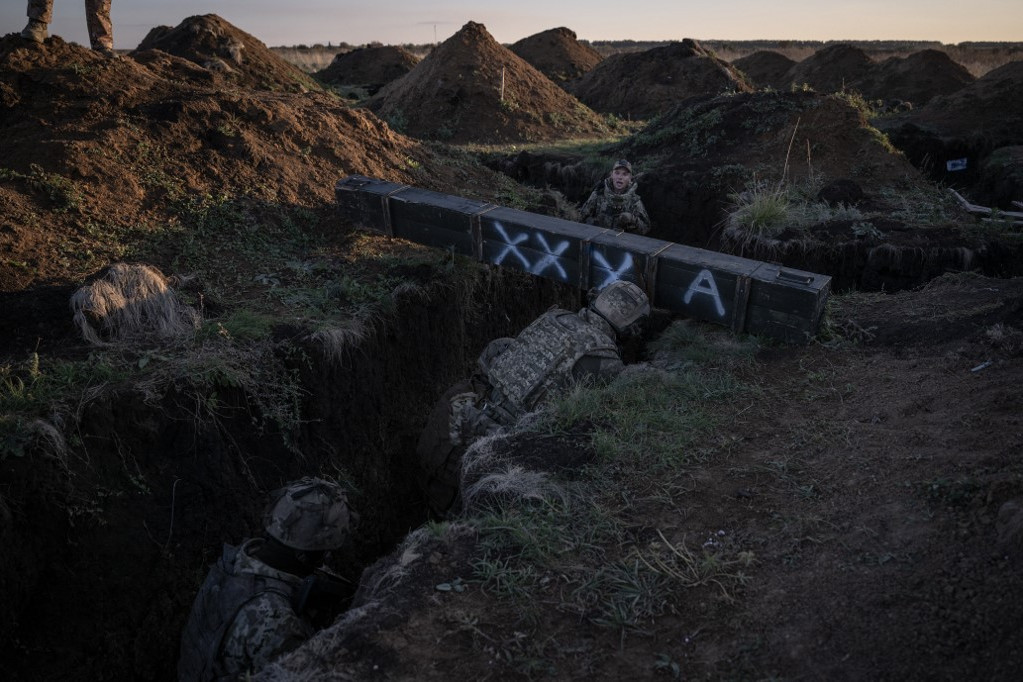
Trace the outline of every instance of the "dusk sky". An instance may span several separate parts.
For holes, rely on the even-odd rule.
[[[598,0],[535,0],[459,2],[306,0],[112,0],[115,48],[131,49],[156,25],[175,26],[188,16],[215,13],[270,46],[345,42],[355,45],[376,41],[388,44],[442,42],[470,20],[483,24],[498,41],[506,44],[547,29],[565,25],[585,40],[770,39],[834,40],[898,39],[935,40],[950,44],[966,41],[1023,41],[1023,10],[1020,0],[869,0],[829,3],[818,0],[732,0],[728,2],[681,2],[677,0],[629,0],[621,3]],[[88,45],[83,0],[56,0],[51,31],[67,40]],[[0,9],[0,35],[22,30],[26,22],[24,0],[4,0]]]

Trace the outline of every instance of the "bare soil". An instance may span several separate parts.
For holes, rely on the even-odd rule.
[[[703,48],[699,43],[690,39],[641,52],[620,54],[607,58],[576,81],[568,84],[567,89],[586,105],[597,111],[614,114],[623,118],[646,120],[675,106],[681,99],[713,97],[724,92],[747,92],[752,89],[741,72]]]
[[[576,33],[565,27],[559,27],[526,37],[509,46],[509,49],[559,85],[580,77],[596,66],[603,58],[593,47],[578,40]]]
[[[468,22],[462,29],[435,49],[404,77],[390,83],[367,102],[367,106],[395,128],[417,137],[456,143],[474,142],[481,143],[531,142],[601,136],[609,131],[599,116],[573,98],[513,52],[496,42],[481,23]]]
[[[369,94],[374,94],[384,85],[408,73],[419,62],[419,58],[401,47],[388,46],[358,48],[351,51],[338,54],[328,66],[314,74],[319,81],[329,84],[342,85],[365,85]]]
[[[778,52],[770,50],[759,50],[753,53],[730,61],[733,65],[739,69],[749,78],[751,85],[760,88],[771,87],[775,89],[784,89],[789,85],[785,78],[789,70],[796,64],[794,60]]]

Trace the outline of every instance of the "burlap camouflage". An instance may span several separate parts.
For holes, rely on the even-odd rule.
[[[85,0],[86,17],[91,47],[95,49],[112,49],[113,45],[111,17],[111,0]],[[49,24],[52,19],[53,0],[28,0],[27,15],[30,19]]]
[[[650,220],[641,199],[637,193],[637,183],[633,182],[621,193],[616,193],[611,181],[608,177],[598,188],[593,191],[580,210],[580,222],[607,228],[625,230],[639,234],[647,234],[650,230]]]
[[[252,539],[239,548],[227,546],[222,557],[211,570],[197,595],[187,624],[183,632],[178,671],[179,682],[203,682],[211,680],[235,680],[249,672],[257,671],[281,655],[296,648],[313,634],[314,628],[294,611],[293,605],[297,591],[302,587],[302,578],[272,568],[252,556],[264,540]]]

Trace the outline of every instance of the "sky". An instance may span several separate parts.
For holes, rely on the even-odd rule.
[[[818,40],[932,40],[950,44],[968,41],[1023,41],[1023,3],[1019,0],[862,0],[855,2],[829,2],[825,0],[731,0],[715,2],[684,0],[479,0],[472,2],[427,2],[423,0],[170,0],[111,0],[115,48],[133,49],[154,25],[175,26],[191,15],[215,13],[270,46],[346,42],[355,46],[377,41],[386,44],[423,44],[446,40],[469,20],[484,24],[496,41],[507,44],[550,28],[568,27],[584,40],[679,40],[683,38],[734,40],[769,39]],[[83,0],[56,0],[50,32],[82,45],[88,45]],[[0,35],[22,30],[26,22],[26,0],[2,0],[0,8]]]

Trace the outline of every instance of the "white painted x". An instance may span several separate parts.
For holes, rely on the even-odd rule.
[[[597,251],[593,251],[592,256],[595,262],[609,271],[604,280],[595,287],[600,290],[605,286],[613,282],[623,278],[623,275],[631,273],[633,266],[633,257],[631,253],[625,252],[622,261],[617,267],[613,266],[601,252]]]

